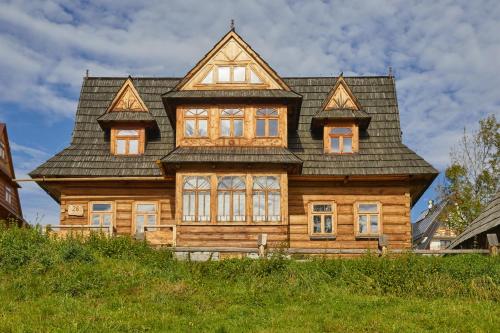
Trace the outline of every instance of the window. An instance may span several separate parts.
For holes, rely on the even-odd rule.
[[[250,64],[250,66],[242,64],[238,65],[221,65],[215,66],[207,72],[201,81],[201,84],[212,84],[216,83],[229,84],[239,84],[243,83],[258,84],[262,84],[263,82],[259,76],[254,70]]]
[[[208,111],[205,109],[189,109],[185,111],[184,116],[185,125],[184,126],[184,137],[208,137]]]
[[[357,221],[356,226],[357,227],[356,234],[360,236],[367,235],[378,235],[380,232],[380,207],[379,203],[357,203],[356,206]]]
[[[276,222],[281,221],[280,186],[279,177],[275,176],[257,176],[253,178],[253,191],[252,195],[253,201],[253,222]]]
[[[182,222],[206,222],[210,221],[210,177],[206,176],[185,176],[183,179],[182,208]]]
[[[135,215],[134,219],[135,225],[135,233],[144,233],[144,226],[152,226],[156,225],[157,221],[157,203],[140,203],[135,203]]]
[[[0,159],[4,160],[5,158],[6,160],[6,152],[5,145],[1,140],[0,142]]]
[[[6,185],[5,188],[5,201],[12,205],[13,202],[14,192],[12,187]]]
[[[329,130],[330,153],[353,153],[353,133],[352,128],[346,127],[336,127]]]
[[[265,108],[261,109],[258,109],[256,113],[256,137],[274,137],[278,136],[278,118],[279,114],[277,110],[273,108]]]
[[[112,225],[113,221],[113,207],[112,203],[97,202],[91,203],[90,212],[89,217],[90,215],[90,224],[94,226],[108,227]]]
[[[218,67],[218,81],[221,82],[230,82],[231,73],[231,67],[225,66],[222,66]]]
[[[239,109],[225,109],[221,111],[220,118],[220,137],[243,137],[243,130],[244,114],[243,110]]]
[[[222,177],[218,177],[217,196],[217,221],[222,222],[244,222],[246,215],[245,206],[246,195],[245,176],[224,176]]]
[[[144,129],[113,129],[114,137],[114,154],[119,155],[135,155],[142,154],[144,149],[143,144],[143,137]]]
[[[332,235],[336,233],[335,226],[335,212],[336,206],[332,203],[311,203],[309,208],[310,230],[310,235],[315,236],[321,236]]]

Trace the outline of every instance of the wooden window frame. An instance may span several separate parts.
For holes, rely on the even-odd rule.
[[[279,108],[274,107],[270,107],[265,106],[265,107],[255,107],[254,120],[255,125],[254,138],[257,139],[269,139],[280,138],[280,116],[281,116]],[[269,120],[276,120],[277,124],[276,135],[274,136],[269,135]],[[270,115],[260,116],[258,114],[259,110],[263,110],[264,109],[272,109],[277,112],[277,116],[268,116]],[[257,130],[258,126],[257,125],[259,120],[264,120],[264,136],[257,135]]]
[[[311,239],[317,238],[321,239],[322,238],[336,238],[337,234],[337,220],[338,218],[337,205],[335,201],[323,200],[325,201],[310,201],[308,205],[308,233]],[[333,220],[332,223],[332,233],[327,233],[323,231],[319,233],[313,233],[314,224],[312,219],[314,215],[321,215],[321,225],[323,230],[324,222],[324,215],[331,215]],[[332,205],[332,212],[329,213],[325,212],[314,212],[312,208],[316,205]]]
[[[382,233],[383,228],[382,213],[382,206],[381,202],[377,201],[356,201],[354,204],[354,222],[355,234],[356,238],[378,238]],[[378,231],[374,233],[371,232],[371,222],[369,218],[367,220],[367,228],[368,232],[364,233],[359,232],[359,215],[365,215],[369,216],[376,215],[378,216]],[[370,204],[377,205],[377,213],[365,213],[359,212],[359,204]]]
[[[227,106],[229,107],[218,108],[219,120],[219,137],[226,139],[245,139],[245,119],[246,109],[243,107],[235,107]],[[242,136],[235,136],[234,127],[234,120],[242,120]],[[223,120],[229,120],[230,124],[230,135],[226,136],[222,135],[222,127],[221,125]],[[226,110],[230,110],[233,109],[237,109],[242,111],[243,115],[233,116],[225,116],[221,114]]]
[[[188,108],[182,109],[183,119],[183,129],[182,127],[183,132],[182,136],[185,138],[189,139],[198,138],[203,138],[205,139],[210,137],[210,132],[209,134],[210,126],[210,109],[209,109],[202,107],[191,107],[193,108]],[[192,136],[186,136],[186,128],[187,120],[194,120],[195,122],[195,134]],[[206,136],[203,136],[199,135],[199,121],[202,120],[206,120],[207,123]],[[196,109],[205,110],[207,113],[207,115],[199,116],[201,115],[187,115],[187,112]]]
[[[180,196],[181,204],[181,220],[180,220],[182,224],[190,224],[197,225],[206,224],[210,224],[213,217],[213,180],[211,175],[201,174],[199,175],[195,174],[190,175],[183,175],[181,178],[181,192]],[[210,188],[206,189],[198,189],[200,188],[184,190],[184,180],[188,177],[205,177],[209,179]],[[209,197],[210,201],[209,208],[209,215],[207,220],[199,220],[199,192],[209,192]],[[184,220],[184,202],[183,197],[186,192],[194,192],[194,220]]]
[[[119,126],[121,127],[111,128],[111,154],[118,156],[138,156],[144,154],[145,144],[145,129],[140,127]],[[129,149],[129,141],[138,140],[138,154],[132,154],[128,153]],[[117,151],[117,140],[125,140],[126,144],[125,153],[120,155]],[[119,136],[118,132],[122,130],[137,130],[139,134],[138,136]]]
[[[282,190],[281,177],[277,175],[251,175],[251,212],[252,222],[269,224],[270,223],[281,223],[283,219],[282,212]],[[277,178],[279,189],[259,189],[257,190],[253,188],[254,182],[254,178],[259,177],[269,177],[269,176]],[[279,220],[271,220],[269,212],[269,193],[279,193],[280,213]],[[261,193],[264,192],[264,204],[265,202],[264,210],[265,214],[263,220],[256,220],[255,217],[256,216],[253,211],[254,204],[253,199],[254,201],[254,193]]]
[[[133,206],[133,212],[132,217],[133,215],[131,235],[132,234],[133,235],[137,233],[136,226],[136,220],[137,216],[141,215],[144,216],[144,220],[145,222],[143,227],[147,225],[146,220],[147,222],[147,216],[155,216],[155,225],[159,225],[159,203],[156,201],[134,201]],[[147,205],[154,205],[155,208],[154,213],[140,212],[137,207],[142,204]]]
[[[8,204],[13,205],[14,197],[14,191],[13,187],[9,186],[10,185],[5,185],[5,200]]]
[[[100,222],[99,226],[102,228],[106,228],[103,224],[103,219],[102,215],[105,214],[111,214],[111,227],[115,229],[116,208],[116,204],[112,201],[92,201],[88,203],[88,224],[93,226],[92,221],[92,215],[96,214],[100,215],[100,219],[99,217]],[[111,206],[111,211],[104,211],[106,212],[100,211],[94,212],[93,207],[94,204],[110,204]]]
[[[217,184],[215,201],[216,214],[215,218],[217,224],[225,224],[246,223],[248,216],[247,217],[248,199],[247,190],[248,184],[246,175],[242,174],[215,174]],[[219,190],[219,178],[223,178],[226,177],[238,177],[242,178],[246,188],[237,190],[233,189],[227,189]],[[219,193],[230,193],[230,197],[229,204],[230,212],[229,216],[231,218],[227,221],[219,220],[219,205]],[[245,200],[244,201],[245,205],[244,210],[243,220],[237,221],[234,218],[234,193],[239,193],[244,195]]]
[[[337,124],[329,124],[324,127],[324,147],[325,153],[335,155],[349,155],[354,154],[358,152],[359,138],[359,130],[358,126],[352,123],[339,123]],[[348,128],[351,130],[351,134],[330,134],[331,130],[337,128]],[[343,141],[344,138],[351,138],[352,143],[351,146],[351,152],[344,152]],[[339,138],[339,152],[332,152],[331,139],[333,138]]]

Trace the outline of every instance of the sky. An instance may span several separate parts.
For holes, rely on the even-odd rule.
[[[194,65],[229,29],[230,20],[234,18],[237,32],[282,76],[333,76],[342,72],[346,75],[386,75],[391,65],[395,76],[404,142],[442,172],[448,164],[450,148],[456,144],[464,129],[476,129],[479,120],[494,112],[499,116],[500,96],[500,1],[296,1],[274,0],[247,1],[243,0],[217,1],[141,1],[131,0],[109,1],[12,1],[0,0],[0,121],[7,123],[17,178],[25,178],[30,171],[69,144],[82,80],[87,68],[92,76],[184,76]],[[58,205],[34,183],[22,183],[21,198],[25,217],[32,223],[58,224]],[[423,196],[411,213],[415,217],[435,195],[434,187],[442,180],[442,175]]]

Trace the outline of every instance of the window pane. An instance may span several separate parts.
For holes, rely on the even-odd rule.
[[[221,132],[221,136],[225,136],[226,137],[230,136],[230,120],[226,119],[222,119],[221,122],[221,129],[220,127]]]
[[[255,222],[264,221],[265,219],[265,196],[263,192],[254,192],[253,195],[253,219]]]
[[[332,205],[328,204],[316,204],[314,205],[313,206],[313,211],[316,212],[332,212]]]
[[[270,119],[268,120],[269,128],[269,136],[273,137],[278,135],[278,120],[276,119]]]
[[[184,134],[186,137],[190,137],[194,136],[195,126],[195,120],[193,119],[189,119],[185,121],[185,129]]]
[[[138,152],[139,141],[137,140],[129,140],[129,154],[138,154],[139,150]]]
[[[219,221],[226,222],[230,220],[230,193],[228,192],[219,192],[218,195],[218,199],[217,220]]]
[[[268,199],[269,197],[268,208],[269,220],[274,221],[279,221],[281,220],[280,205],[280,194],[278,193],[269,193]]]
[[[378,211],[378,205],[376,204],[359,204],[358,207],[358,211],[360,212],[367,213],[365,212],[372,213],[377,213]]]
[[[332,233],[333,230],[332,217],[331,215],[325,215],[324,218],[324,232],[327,233]]]
[[[272,108],[265,108],[261,109],[258,109],[256,114],[259,116],[271,116],[276,117],[278,116],[278,112],[276,109]]]
[[[218,81],[221,82],[229,82],[230,80],[230,67],[218,67]]]
[[[209,221],[210,219],[210,192],[199,192],[198,201],[198,221],[203,222]]]
[[[313,233],[321,233],[321,216],[319,215],[314,215],[313,218]]]
[[[183,221],[194,221],[195,211],[195,193],[193,192],[185,192],[183,195]]]
[[[370,218],[370,232],[375,233],[379,232],[378,231],[378,216],[376,215],[371,215]]]
[[[117,135],[118,136],[137,136],[139,135],[139,131],[137,130],[118,130]]]
[[[93,214],[91,220],[91,224],[96,226],[100,225],[100,216],[97,214]]]
[[[104,214],[102,215],[103,219],[103,226],[107,226],[106,227],[111,225],[111,222],[112,218],[111,214]]]
[[[359,233],[366,233],[367,231],[367,216],[365,215],[359,215],[358,219],[359,229]]]
[[[245,221],[245,193],[243,192],[235,192],[233,196],[233,207],[234,221],[240,222]]]
[[[116,143],[116,153],[119,154],[125,154],[126,150],[126,141],[124,140],[117,140]]]
[[[156,210],[155,204],[137,204],[136,210],[138,211],[136,212],[147,212],[151,213],[152,212],[154,213]]]
[[[263,119],[257,119],[256,130],[256,136],[260,137],[264,137],[265,135],[265,120]]]
[[[210,189],[210,178],[208,177],[196,177],[197,183],[197,188],[200,189]]]
[[[279,182],[278,177],[272,176],[267,176],[266,179],[267,184],[266,184],[268,189],[280,189],[280,185]]]
[[[136,216],[136,222],[135,220],[136,226],[136,233],[141,233],[143,232],[144,222],[144,215],[140,215]]]
[[[112,206],[111,204],[103,203],[94,203],[92,206],[92,211],[97,212],[111,211],[112,210]]]
[[[340,152],[339,138],[331,138],[330,140],[331,152]]]
[[[146,221],[148,225],[156,225],[156,215],[147,215],[147,217]]]
[[[352,152],[352,138],[343,138],[343,152],[349,153]]]
[[[199,120],[198,123],[198,136],[203,137],[207,137],[207,120]]]
[[[213,71],[211,70],[205,77],[202,81],[203,84],[208,84],[213,83]]]
[[[344,135],[348,134],[352,134],[352,129],[350,128],[333,128],[330,130],[330,134],[342,134]]]
[[[244,82],[246,79],[245,75],[246,69],[246,67],[234,67],[233,70],[233,80],[236,82]]]
[[[250,82],[255,84],[262,83],[262,81],[253,70],[250,69]]]
[[[234,122],[234,135],[235,137],[239,137],[243,136],[243,120],[239,119],[235,119]]]

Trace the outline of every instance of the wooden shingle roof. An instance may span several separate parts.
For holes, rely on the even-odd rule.
[[[366,131],[360,131],[360,146],[359,153],[350,155],[324,155],[322,137],[315,137],[311,130],[312,117],[318,113],[325,99],[337,80],[334,76],[322,78],[287,78],[283,79],[295,94],[303,96],[297,131],[290,131],[288,139],[288,149],[303,162],[302,175],[425,175],[432,179],[437,175],[437,171],[428,163],[401,142],[401,132],[393,77],[348,77],[344,78],[371,121]],[[172,152],[175,147],[175,139],[173,130],[162,102],[162,95],[172,90],[179,82],[180,78],[134,78],[133,83],[159,128],[157,135],[149,135],[144,156],[116,156],[110,155],[109,135],[99,126],[98,119],[105,112],[126,78],[107,78],[91,77],[84,80],[77,111],[71,145],[53,157],[29,174],[33,177],[92,176],[158,176],[162,174],[155,162]],[[219,158],[223,159],[225,152],[221,152]],[[196,90],[191,94],[200,94]]]

